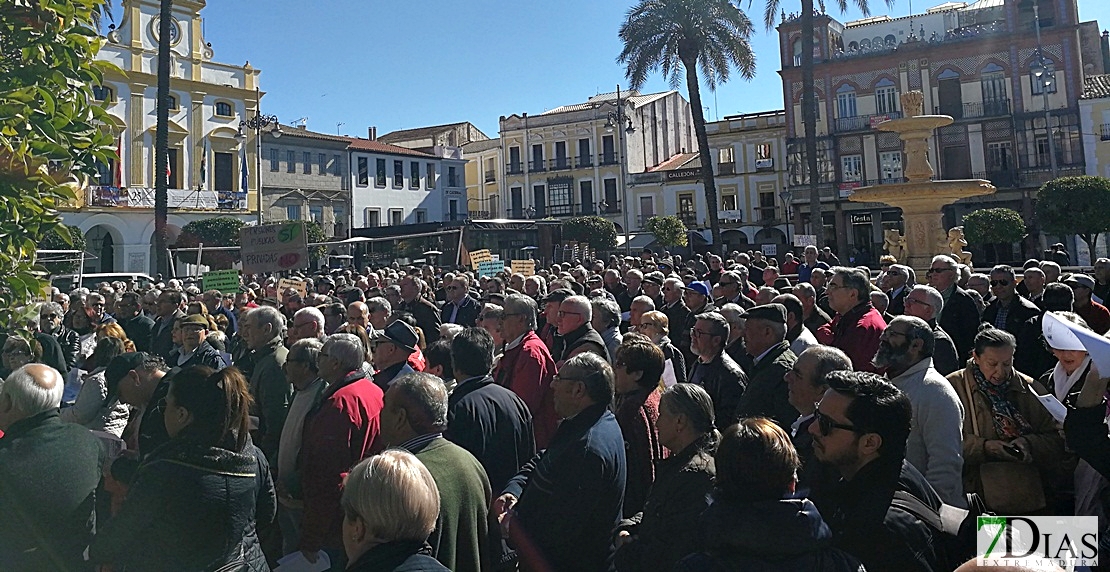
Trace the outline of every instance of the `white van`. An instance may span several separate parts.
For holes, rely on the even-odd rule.
[[[100,283],[107,282],[123,281],[128,283],[133,290],[141,290],[154,283],[153,278],[146,274],[140,273],[87,273],[82,275],[72,274],[57,275],[51,278],[51,285],[57,288],[60,292],[68,293],[80,287],[88,288],[90,291],[95,290]],[[77,283],[80,278],[80,284]]]

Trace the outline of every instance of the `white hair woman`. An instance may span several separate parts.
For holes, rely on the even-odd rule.
[[[349,572],[362,572],[396,570],[418,570],[430,572],[447,572],[448,568],[422,552],[427,539],[434,529],[439,512],[440,500],[436,483],[427,468],[412,454],[400,449],[390,449],[360,462],[351,470],[346,479],[341,504],[344,513],[343,528],[343,542],[350,565],[345,569]]]

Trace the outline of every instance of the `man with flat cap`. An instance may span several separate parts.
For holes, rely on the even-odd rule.
[[[550,351],[554,352],[554,348],[558,327],[558,313],[562,303],[565,299],[574,295],[573,290],[563,288],[553,290],[545,297],[541,301],[541,311],[542,325],[538,328],[537,333],[540,338]]]
[[[737,409],[737,418],[762,416],[772,419],[781,427],[788,430],[792,422],[798,418],[799,412],[790,404],[785,376],[792,368],[797,358],[786,341],[786,331],[787,311],[784,305],[776,303],[752,307],[740,316],[746,320],[743,334],[747,356],[741,363],[748,377],[747,388],[741,397]]]
[[[410,356],[415,353],[419,338],[415,330],[408,324],[400,320],[396,320],[381,331],[375,331],[374,338],[371,342],[374,366],[378,370],[374,375],[374,381],[385,391],[394,379],[416,371],[407,363]]]

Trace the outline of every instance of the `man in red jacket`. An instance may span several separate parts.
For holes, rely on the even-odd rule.
[[[505,351],[493,373],[495,382],[513,391],[525,402],[533,416],[534,432],[537,450],[546,448],[555,431],[558,422],[550,385],[556,369],[552,355],[545,344],[534,331],[537,320],[537,307],[532,299],[524,295],[514,294],[506,297],[500,323],[502,335],[506,342]]]
[[[856,371],[867,371],[880,373],[871,361],[879,347],[880,336],[887,326],[881,315],[870,303],[870,277],[860,269],[843,267],[835,267],[830,270],[831,276],[828,280],[826,288],[829,304],[836,313],[832,321],[818,328],[817,337],[821,343],[839,348],[849,356]]]
[[[300,549],[310,562],[315,562],[321,549],[328,553],[333,569],[342,569],[346,561],[341,533],[344,515],[340,505],[343,478],[350,468],[364,458],[379,452],[383,447],[379,434],[380,413],[383,407],[383,392],[361,369],[365,353],[360,339],[352,334],[341,333],[330,336],[321,349],[317,357],[318,374],[328,385],[320,397],[321,401],[306,416],[301,450],[298,462],[304,506],[304,515],[301,527]]]

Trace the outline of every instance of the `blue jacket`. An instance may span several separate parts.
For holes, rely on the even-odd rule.
[[[530,461],[503,491],[519,498],[510,530],[510,540],[527,569],[575,572],[607,571],[613,569],[612,532],[622,516],[627,466],[623,438],[615,417],[607,408],[607,404],[596,404],[563,421],[546,450]]]

